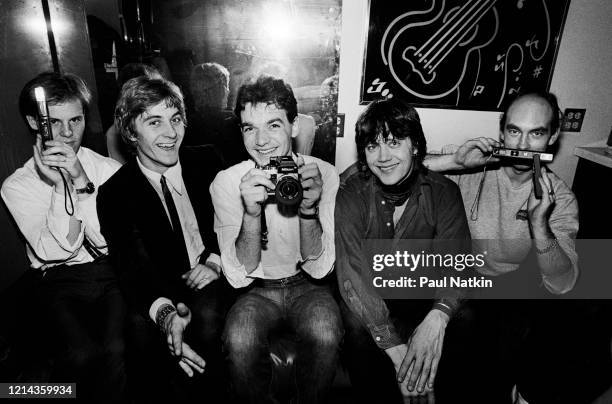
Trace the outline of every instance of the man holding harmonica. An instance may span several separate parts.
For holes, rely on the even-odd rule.
[[[579,346],[580,331],[572,326],[572,320],[579,317],[573,305],[559,305],[560,301],[546,302],[515,299],[549,298],[572,291],[578,277],[578,259],[575,242],[578,226],[578,206],[574,194],[560,178],[546,167],[540,168],[536,158],[548,161],[547,151],[558,140],[561,114],[556,97],[552,93],[528,92],[519,95],[508,104],[500,120],[499,142],[489,138],[470,139],[453,154],[440,156],[429,156],[423,163],[433,171],[454,171],[449,177],[459,184],[467,214],[470,231],[476,247],[481,251],[486,251],[485,266],[477,270],[493,278],[498,292],[515,300],[474,302],[474,306],[481,326],[478,330],[484,359],[492,366],[482,377],[494,377],[490,384],[507,393],[514,387],[514,402],[522,403],[521,393],[528,402],[558,402],[550,395],[575,383],[567,377],[572,374],[572,353],[565,352],[568,345]],[[487,402],[497,402],[505,397],[494,397]]]
[[[578,206],[574,195],[566,184],[555,174],[547,168],[543,168],[540,176],[534,175],[533,161],[525,159],[495,157],[494,150],[500,143],[487,137],[467,141],[454,154],[442,156],[429,156],[423,163],[434,171],[453,171],[479,167],[488,162],[500,163],[485,170],[449,176],[460,186],[467,213],[471,234],[474,239],[487,240],[521,240],[512,243],[512,248],[506,243],[493,251],[488,250],[487,265],[483,270],[488,275],[497,276],[517,270],[530,251],[534,251],[544,287],[553,294],[564,294],[572,289],[578,277],[577,256],[575,249],[575,240],[578,228]],[[500,140],[504,147],[509,149],[545,153],[559,138],[560,112],[556,97],[550,93],[525,93],[510,102],[500,120]],[[536,180],[543,191],[540,199],[536,195]]]

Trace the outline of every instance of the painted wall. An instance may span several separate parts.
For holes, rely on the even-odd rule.
[[[577,159],[573,154],[574,147],[607,138],[612,124],[612,80],[610,74],[612,63],[612,26],[609,22],[612,17],[612,2],[605,0],[571,0],[550,90],[558,96],[562,109],[568,107],[587,108],[581,133],[563,133],[559,150],[551,168],[571,185],[573,180]],[[343,15],[340,66],[339,111],[346,114],[344,138],[337,138],[336,165],[341,172],[356,160],[356,152],[354,142],[354,125],[364,106],[359,106],[359,97],[364,47],[367,30],[367,14],[368,0],[344,0],[343,5]],[[468,138],[484,136],[497,138],[499,113],[486,112],[419,108],[419,112],[430,149],[439,151],[445,144],[462,144]]]
[[[87,14],[95,15],[97,17],[103,20],[107,24],[113,28],[117,33],[121,33],[120,24],[118,14],[119,16],[118,4],[116,1],[100,0],[84,0],[85,8]]]

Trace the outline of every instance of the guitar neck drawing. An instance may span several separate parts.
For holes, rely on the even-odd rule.
[[[499,18],[494,7],[498,0],[469,0],[460,7],[453,7],[445,13],[446,0],[437,1],[433,0],[431,8],[424,12],[407,13],[391,23],[385,32],[381,46],[381,52],[386,55],[383,60],[398,83],[407,91],[422,98],[431,99],[443,97],[456,90],[463,78],[469,57],[472,52],[489,44],[496,36],[499,23]],[[411,30],[426,25],[437,28],[425,43],[413,44]],[[493,22],[488,24],[494,29],[483,29],[479,24],[487,15],[491,15]],[[391,37],[391,32],[401,23],[405,25]],[[419,21],[418,17],[425,17],[425,21]],[[453,69],[446,69],[447,65],[452,65]],[[464,66],[459,71],[456,66]],[[430,14],[434,14],[433,18],[428,18]],[[430,85],[435,82],[435,86]]]
[[[386,0],[370,0],[370,17],[362,90],[362,101],[366,102],[382,97],[400,96],[416,104],[437,106],[462,107],[497,111],[505,99],[524,88],[548,89],[560,38],[570,0],[416,0],[408,2],[390,2]]]

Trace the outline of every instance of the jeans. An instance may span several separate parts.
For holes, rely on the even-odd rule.
[[[110,403],[125,401],[126,380],[124,356],[125,350],[123,327],[125,315],[125,303],[117,286],[113,271],[107,261],[103,259],[96,262],[71,266],[62,265],[48,269],[40,282],[40,293],[38,301],[41,306],[41,314],[50,333],[43,338],[48,339],[56,361],[53,380],[64,382],[77,381],[78,397],[85,402]]]
[[[270,358],[270,344],[272,335],[283,327],[287,327],[296,337],[295,379],[296,397],[298,403],[317,403],[325,401],[326,394],[334,378],[343,330],[339,309],[328,286],[323,281],[311,280],[301,273],[292,277],[274,281],[259,281],[234,304],[227,318],[223,340],[228,359],[232,389],[237,403],[276,403],[271,391],[273,363]]]

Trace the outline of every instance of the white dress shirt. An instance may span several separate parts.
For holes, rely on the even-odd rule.
[[[276,204],[265,204],[266,225],[269,231],[267,249],[261,251],[261,261],[255,270],[249,274],[237,258],[235,244],[241,228],[244,209],[239,187],[242,177],[251,169],[255,167],[255,163],[250,160],[240,163],[220,172],[210,186],[210,190],[215,210],[215,229],[218,238],[224,274],[233,287],[240,288],[249,285],[255,278],[272,279],[279,279],[295,275],[298,271],[297,264],[301,263],[301,268],[314,278],[322,278],[332,270],[335,259],[334,232],[334,213],[335,199],[339,184],[338,172],[332,165],[315,157],[303,155],[305,164],[313,162],[317,164],[323,180],[323,188],[319,205],[319,220],[323,229],[321,254],[302,258],[300,250],[300,234],[299,219],[297,215],[290,217],[282,216],[278,211]]]
[[[44,270],[57,265],[74,265],[92,262],[93,259],[83,246],[84,236],[102,253],[107,254],[106,242],[101,233],[96,208],[97,188],[102,184],[120,168],[120,164],[114,160],[103,156],[85,147],[80,147],[77,156],[88,178],[96,187],[94,194],[83,197],[79,200],[74,188],[71,195],[74,206],[74,217],[81,222],[81,230],[73,245],[67,240],[70,218],[66,211],[64,194],[55,192],[54,186],[47,183],[40,178],[33,157],[4,181],[0,194],[26,240],[27,255],[33,268]],[[66,203],[70,208],[70,201]]]
[[[196,216],[185,186],[182,176],[182,169],[179,161],[177,164],[167,169],[163,175],[166,179],[166,181],[178,213],[187,250],[191,269],[195,268],[199,262],[200,257],[205,250],[205,247],[199,229]],[[163,205],[170,224],[172,225],[170,217],[161,186],[161,177],[162,175],[145,167],[137,156],[137,161],[139,168],[148,180],[158,195]],[[160,297],[154,301],[150,308],[149,313],[150,317],[154,321],[159,307],[164,304],[174,304],[168,298]],[[207,262],[211,262],[220,266],[221,262],[219,255],[213,253],[207,258]]]

